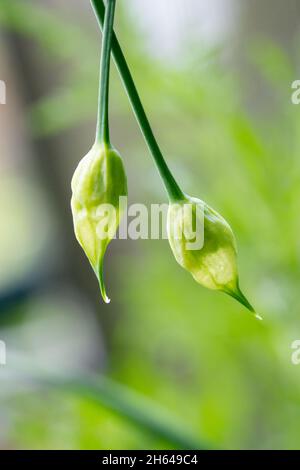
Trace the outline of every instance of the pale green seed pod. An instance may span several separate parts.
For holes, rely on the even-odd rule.
[[[231,228],[224,218],[200,199],[192,198],[187,196],[182,201],[170,203],[168,214],[168,221],[167,226],[169,242],[177,262],[191,274],[198,283],[210,289],[223,291],[236,299],[253,312],[254,310],[239,288],[237,265],[237,252],[235,238]]]
[[[76,237],[88,258],[98,279],[102,296],[105,302],[109,303],[105,288],[103,276],[103,259],[107,246],[116,233],[121,217],[120,196],[127,196],[127,180],[122,159],[116,150],[104,144],[95,143],[91,150],[79,163],[74,173],[71,184],[72,190],[71,206]]]

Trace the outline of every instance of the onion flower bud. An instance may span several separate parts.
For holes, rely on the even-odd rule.
[[[170,246],[178,263],[184,268],[189,271],[197,282],[207,288],[222,291],[235,298],[251,311],[255,311],[239,288],[237,265],[237,252],[235,238],[231,228],[224,218],[200,199],[185,196],[182,200],[170,203],[168,212],[167,229]]]
[[[127,180],[122,159],[116,150],[107,145],[96,143],[84,158],[79,163],[71,180],[72,194],[71,205],[75,234],[78,241],[88,258],[98,279],[102,296],[106,304],[110,301],[107,297],[103,278],[103,259],[107,246],[116,233],[122,215],[119,200],[120,196],[127,196]]]

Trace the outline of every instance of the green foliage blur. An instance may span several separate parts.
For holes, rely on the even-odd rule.
[[[211,50],[195,43],[176,65],[147,54],[140,31],[130,19],[120,1],[116,28],[138,88],[166,158],[185,191],[206,201],[227,219],[235,232],[238,244],[241,287],[264,321],[258,321],[233,299],[201,288],[174,260],[166,240],[113,241],[106,259],[109,294],[115,304],[112,323],[103,332],[107,358],[105,368],[99,372],[150,400],[152,405],[163,409],[197,439],[217,448],[296,449],[300,441],[300,368],[291,363],[291,343],[300,337],[299,308],[299,269],[300,131],[300,111],[290,103],[290,84],[297,78],[294,64],[280,47],[261,37],[249,45],[245,54],[272,99],[272,110],[261,107],[258,98],[254,111],[248,104],[247,85],[235,67],[224,64],[222,54],[230,44]],[[42,53],[52,71],[65,65],[63,80],[35,102],[25,113],[32,139],[63,137],[73,128],[79,133],[82,126],[89,126],[89,134],[83,138],[87,151],[92,137],[96,109],[99,45],[97,29],[90,31],[91,18],[80,20],[65,10],[58,12],[32,2],[12,1],[0,3],[0,27],[25,38]],[[172,448],[177,446],[83,395],[49,388],[45,393],[35,390],[1,397],[5,427],[1,431],[0,436],[3,447],[95,449]],[[141,137],[117,73],[113,67],[111,89],[111,122],[113,141],[124,157],[129,179],[130,202],[167,202],[166,197],[153,164]],[[12,321],[6,314],[2,331],[28,325],[33,305],[46,317],[54,316],[58,328],[64,317],[76,307],[79,316],[84,315],[86,304],[75,301],[65,300],[64,293],[51,292],[34,297],[10,311]],[[18,230],[31,230],[21,248],[28,253],[27,267],[31,261],[28,244],[36,229],[34,223],[28,228],[25,222]],[[63,157],[73,169],[82,156],[74,145],[72,156],[68,151]],[[71,169],[60,176],[66,186],[70,185]],[[5,286],[7,270],[2,269],[0,282]],[[3,200],[4,214],[13,202]],[[111,313],[101,306],[101,319]],[[54,227],[56,216],[53,207],[50,211]],[[47,206],[47,196],[38,188]],[[98,339],[87,339],[87,346]],[[52,238],[59,245],[59,235]],[[13,261],[8,257],[7,266]]]

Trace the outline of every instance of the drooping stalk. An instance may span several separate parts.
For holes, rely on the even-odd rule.
[[[169,241],[175,257],[180,265],[191,273],[197,282],[208,288],[220,290],[229,294],[250,310],[255,311],[239,289],[236,259],[236,252],[234,236],[229,224],[213,210],[206,206],[206,212],[211,211],[215,224],[210,229],[211,221],[208,217],[205,222],[206,232],[206,241],[210,236],[213,243],[206,243],[205,249],[197,250],[197,256],[191,256],[191,251],[186,249],[186,243],[178,245],[178,240],[169,233]],[[114,59],[139,125],[157,166],[170,198],[169,214],[175,213],[174,221],[178,224],[180,217],[176,217],[176,211],[181,204],[172,204],[177,201],[185,203],[189,201],[195,206],[196,202],[182,192],[174,178],[163,157],[148,120],[121,48],[114,32],[112,38],[112,51]],[[101,28],[105,25],[106,10],[102,0],[91,0]],[[208,264],[207,259],[211,259],[211,246],[219,248],[213,251],[223,254],[211,267],[211,260]],[[218,222],[219,229],[217,234],[215,226]],[[203,210],[203,201],[199,201],[199,204]],[[222,278],[222,272],[226,272],[226,276]]]
[[[171,201],[175,201],[184,199],[184,195],[171,172],[163,156],[153,132],[143,106],[124,55],[114,32],[112,35],[112,51],[114,59],[116,65],[126,90],[137,120],[145,139],[149,149],[154,159]],[[105,15],[106,9],[102,0],[91,0],[97,18],[100,26],[105,34]],[[107,8],[109,8],[110,0],[108,0]]]
[[[109,84],[110,64],[112,40],[114,16],[116,0],[107,0],[107,8],[105,12],[104,18],[103,35],[101,56],[100,65],[100,83],[99,87],[98,110],[96,137],[96,141],[109,145],[110,144],[109,125]]]

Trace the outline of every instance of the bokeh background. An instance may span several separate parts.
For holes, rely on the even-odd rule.
[[[106,254],[105,272],[111,305],[102,304],[94,275],[74,237],[70,209],[70,180],[78,162],[91,146],[94,139],[101,37],[88,0],[0,0],[0,77],[7,85],[7,105],[0,105],[0,201],[1,219],[0,242],[0,339],[7,344],[7,366],[0,366],[0,445],[2,449],[141,449],[200,447],[243,449],[291,449],[300,448],[300,367],[291,363],[291,343],[300,337],[299,285],[300,107],[291,103],[291,83],[299,77],[300,7],[298,0],[150,0],[119,0],[115,27],[163,152],[185,191],[203,199],[227,218],[235,232],[239,248],[239,265],[242,288],[264,320],[259,322],[230,297],[202,289],[175,261],[166,240],[114,240]],[[114,65],[111,74],[111,138],[125,160],[129,182],[129,202],[166,203],[166,195],[138,128]]]

